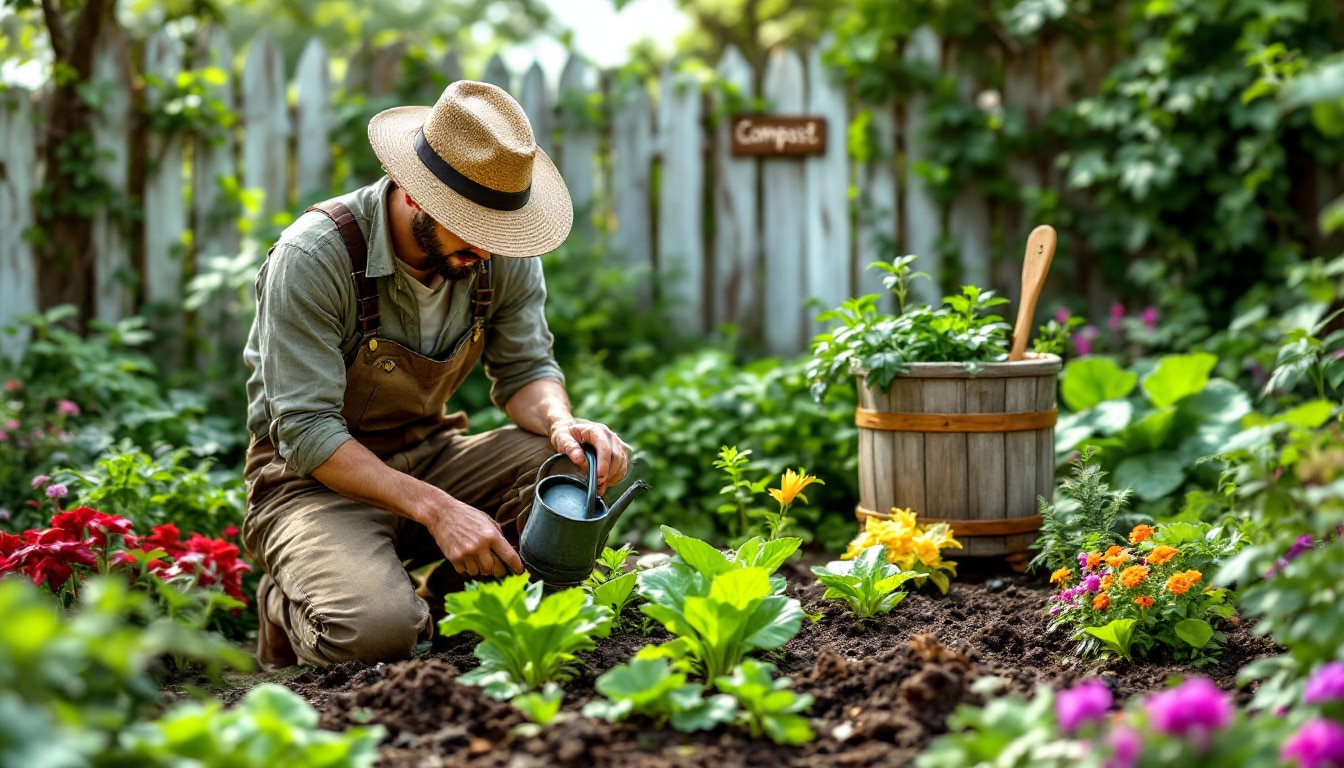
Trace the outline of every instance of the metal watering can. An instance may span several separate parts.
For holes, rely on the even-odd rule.
[[[633,498],[649,488],[645,482],[636,480],[610,508],[597,493],[596,452],[592,445],[581,444],[587,459],[588,471],[587,482],[575,475],[544,476],[553,461],[567,456],[560,452],[545,460],[539,468],[534,502],[520,537],[519,553],[528,571],[552,586],[568,586],[578,584],[590,575],[613,527]]]

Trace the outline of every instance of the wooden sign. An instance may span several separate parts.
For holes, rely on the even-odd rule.
[[[735,156],[798,156],[824,153],[826,146],[827,136],[825,119],[821,117],[752,114],[733,116],[731,126],[731,153]]]

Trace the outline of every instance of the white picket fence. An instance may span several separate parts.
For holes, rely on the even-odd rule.
[[[726,119],[712,127],[707,110],[725,111],[717,96],[703,97],[698,81],[669,68],[651,89],[646,83],[610,83],[578,57],[568,60],[554,89],[539,65],[516,77],[495,57],[479,77],[514,92],[526,109],[542,147],[556,157],[577,209],[575,238],[609,238],[614,253],[649,277],[644,295],[656,290],[675,302],[675,322],[684,332],[703,333],[732,322],[774,354],[802,350],[815,329],[809,298],[831,307],[851,295],[882,290],[878,276],[863,267],[880,255],[884,242],[921,255],[921,269],[937,274],[942,211],[913,169],[927,153],[921,135],[924,106],[920,97],[877,107],[872,120],[878,141],[871,162],[854,163],[847,150],[848,126],[857,109],[826,70],[819,53],[779,49],[770,57],[761,92],[772,113],[820,115],[828,122],[828,151],[804,158],[737,158],[730,154]],[[143,198],[143,242],[131,243],[105,215],[96,224],[97,318],[113,322],[146,305],[180,306],[191,266],[216,255],[237,255],[243,243],[236,220],[221,216],[220,177],[237,177],[244,187],[264,192],[264,214],[284,211],[332,187],[333,78],[331,62],[320,41],[310,41],[290,80],[275,42],[263,31],[250,44],[241,72],[232,72],[233,52],[222,32],[214,29],[191,56],[162,31],[146,43],[144,71],[169,81],[184,67],[222,66],[231,76],[214,93],[239,115],[239,126],[218,141],[150,137]],[[0,328],[36,308],[37,266],[23,232],[34,222],[33,195],[41,177],[34,150],[36,95],[11,88],[0,116],[0,305]],[[971,190],[952,206],[947,231],[959,247],[963,280],[998,283],[1011,294],[1017,261],[991,258],[991,217],[985,197]],[[132,116],[128,87],[116,87],[99,115],[96,143],[106,152],[97,172],[128,195]],[[376,52],[346,76],[346,87],[367,90],[395,80],[400,49]],[[109,37],[100,42],[96,79],[127,84],[125,41]],[[755,96],[748,62],[730,49],[716,68],[748,100]],[[924,29],[907,44],[907,56],[937,65],[943,57],[937,37]],[[574,106],[599,87],[606,91],[608,119],[598,126]],[[1033,222],[999,221],[1000,235],[1017,243]],[[138,295],[117,275],[138,265],[142,280]],[[457,58],[450,54],[439,65],[449,80],[463,76]],[[0,337],[0,353],[14,354],[26,341],[20,337]],[[1017,89],[1037,108],[1041,89],[1029,82]],[[936,299],[933,286],[921,282],[919,299]],[[1022,183],[1040,183],[1024,165]]]

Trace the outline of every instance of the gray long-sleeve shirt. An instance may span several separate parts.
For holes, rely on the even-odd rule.
[[[243,356],[248,369],[248,428],[253,435],[268,435],[293,471],[306,476],[326,461],[351,435],[342,414],[346,366],[361,338],[349,258],[340,234],[330,220],[319,212],[308,212],[283,231],[260,270],[256,282],[257,311]],[[543,379],[565,380],[551,352],[553,339],[544,316],[546,289],[540,259],[492,257],[493,301],[487,315],[484,367],[492,382],[491,399],[501,409],[516,392],[533,381]],[[385,206],[390,180],[386,177],[340,198],[354,214],[368,242],[368,276],[376,279],[381,305],[380,336],[417,351],[421,340],[417,301],[395,265]],[[453,283],[447,320],[429,357],[443,360],[471,323],[472,279]]]

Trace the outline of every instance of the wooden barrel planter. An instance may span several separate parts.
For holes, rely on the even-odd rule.
[[[965,549],[957,554],[976,556],[1021,555],[1035,539],[1041,525],[1037,497],[1052,498],[1054,487],[1054,427],[1057,416],[1055,397],[1060,358],[1054,355],[1030,355],[1024,361],[986,364],[977,375],[968,374],[961,363],[914,363],[908,373],[897,377],[887,392],[873,392],[862,375],[858,380],[859,471],[860,503],[855,511],[861,522],[871,515],[884,520],[892,507],[913,509],[921,523],[947,521]]]

